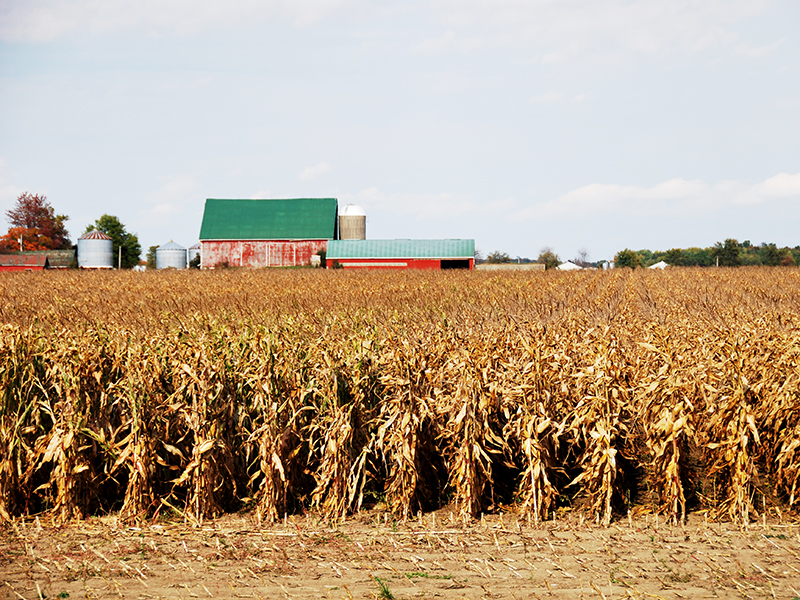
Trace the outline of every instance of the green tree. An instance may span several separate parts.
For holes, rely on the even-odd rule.
[[[137,235],[126,231],[125,227],[116,216],[104,214],[92,225],[87,226],[84,233],[96,229],[110,236],[113,241],[113,251],[114,261],[116,265],[119,255],[120,247],[121,249],[121,266],[126,270],[138,265],[141,252],[141,247],[139,243]]]
[[[714,258],[719,260],[719,266],[733,267],[742,265],[741,264],[740,252],[741,246],[737,240],[732,238],[728,238],[722,243],[716,242],[713,253]]]
[[[556,254],[551,247],[546,246],[541,249],[538,257],[537,262],[545,265],[545,269],[548,270],[558,267],[561,263],[560,257]]]
[[[684,261],[684,266],[701,266],[705,267],[714,265],[714,259],[712,255],[713,249],[707,248],[690,247],[690,248],[683,249]]]
[[[674,248],[667,251],[663,259],[667,263],[671,266],[680,266],[684,265],[685,258],[683,250],[679,248]]]
[[[149,246],[146,256],[146,269],[157,269],[157,245]]]
[[[510,257],[507,253],[503,253],[499,251],[491,252],[487,257],[487,262],[490,264],[495,264],[510,263],[511,261]]]
[[[640,261],[638,266],[645,267],[649,266],[658,261],[653,259],[654,255],[652,251],[648,249],[638,250],[637,253],[639,255]]]
[[[614,260],[614,264],[615,268],[622,268],[627,267],[632,268],[641,267],[641,256],[636,252],[627,248],[617,253]]]

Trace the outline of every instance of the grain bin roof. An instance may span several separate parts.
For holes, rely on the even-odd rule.
[[[185,248],[171,240],[167,243],[162,245],[157,248],[159,250],[185,250]]]
[[[200,240],[257,240],[280,239],[331,239],[335,238],[338,203],[336,198],[301,198],[299,199],[269,199],[251,200],[229,199],[207,199],[200,234]]]
[[[441,239],[427,240],[393,239],[391,240],[334,240],[329,242],[326,257],[331,260],[338,259],[361,258],[415,258],[424,259],[474,258],[474,239]]]
[[[98,239],[107,240],[112,240],[112,238],[106,234],[94,228],[93,230],[81,236],[78,240],[100,240]]]

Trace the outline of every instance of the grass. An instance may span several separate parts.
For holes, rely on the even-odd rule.
[[[388,582],[379,578],[375,576],[371,576],[376,585],[378,589],[377,597],[383,600],[395,600],[395,598],[389,587]]]

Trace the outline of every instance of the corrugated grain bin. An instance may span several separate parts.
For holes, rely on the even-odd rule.
[[[189,247],[187,254],[188,263],[192,263],[190,262],[201,255],[201,246],[200,242],[199,242]]]
[[[160,246],[156,250],[156,265],[157,269],[164,269],[168,268],[183,269],[187,268],[187,249],[172,241]]]
[[[78,249],[78,264],[80,268],[87,269],[112,269],[114,264],[113,247],[113,241],[111,237],[95,229],[79,238],[77,243]]]
[[[366,240],[366,214],[363,208],[354,204],[347,204],[339,215],[339,238],[343,240]]]

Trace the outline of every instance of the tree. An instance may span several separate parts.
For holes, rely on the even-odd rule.
[[[93,229],[96,229],[110,236],[113,241],[113,255],[116,263],[119,255],[119,250],[121,247],[121,266],[126,270],[138,265],[141,252],[141,247],[139,243],[137,235],[127,232],[124,225],[114,216],[105,214],[92,225],[87,226],[84,233],[87,233]]]
[[[684,265],[685,260],[683,250],[678,248],[675,248],[668,250],[663,260],[671,266],[680,266]]]
[[[154,245],[149,247],[146,256],[146,269],[157,269],[157,255],[156,253],[158,246]]]
[[[8,234],[3,238],[16,236],[17,240],[21,236],[32,245],[38,246],[34,249],[66,249],[71,247],[71,242],[65,224],[68,219],[67,215],[57,215],[45,196],[26,192],[18,196],[15,207],[5,212],[11,228]],[[13,229],[21,229],[26,231],[12,234]],[[19,249],[19,243],[15,249]]]
[[[579,249],[576,257],[573,262],[579,266],[586,268],[592,265],[591,264],[588,259],[590,254],[586,248]]]
[[[627,267],[632,268],[641,267],[641,256],[636,252],[627,248],[617,253],[614,260],[615,268],[620,268]]]
[[[545,246],[540,251],[537,262],[545,265],[545,269],[548,270],[558,267],[561,263],[560,257],[555,253],[551,247]]]
[[[482,253],[480,249],[476,248],[475,247],[474,256],[474,263],[477,264],[481,264],[485,262],[486,260]]]
[[[20,227],[12,227],[5,236],[0,237],[0,252],[33,251],[42,250],[46,250],[49,248],[40,242],[40,237],[37,229],[31,229]]]
[[[510,257],[507,253],[503,253],[499,251],[494,251],[487,256],[487,262],[490,264],[495,264],[510,263],[511,261]]]
[[[712,249],[707,248],[689,247],[691,248],[682,249],[684,258],[684,266],[699,266],[706,267],[714,265],[714,259],[712,255]]]
[[[733,267],[741,265],[740,250],[741,246],[737,240],[732,238],[727,238],[724,243],[716,242],[713,253],[714,258],[719,259],[719,266]]]

